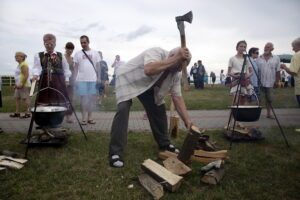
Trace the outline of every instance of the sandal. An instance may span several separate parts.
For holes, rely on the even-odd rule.
[[[90,124],[95,124],[97,123],[93,120],[88,120],[87,122]]]
[[[110,165],[111,167],[120,168],[124,167],[124,162],[120,157],[119,155],[112,155],[110,158]]]
[[[11,118],[15,118],[20,117],[20,113],[16,113],[9,115]]]
[[[20,116],[20,118],[30,118],[32,116],[28,113],[24,113],[26,114],[24,116]]]

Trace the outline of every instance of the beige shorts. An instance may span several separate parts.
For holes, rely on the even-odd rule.
[[[261,93],[264,98],[265,98],[267,102],[272,102],[274,97],[274,89],[272,88],[264,87],[259,88],[261,89]]]
[[[30,88],[31,87],[24,87],[20,89],[15,89],[14,97],[20,99],[27,99],[29,98]]]

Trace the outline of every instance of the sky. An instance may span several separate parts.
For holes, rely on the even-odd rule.
[[[300,0],[247,0],[133,0],[53,0],[49,1],[39,0],[0,0],[0,75],[13,75],[17,65],[14,56],[16,51],[22,51],[28,55],[26,61],[32,68],[34,55],[39,52],[44,50],[42,36],[47,33],[53,33],[57,38],[56,51],[64,52],[65,43],[72,41],[75,46],[75,52],[81,50],[79,38],[82,34],[90,37],[90,48],[102,51],[104,58],[110,67],[118,53],[123,61],[128,61],[146,49],[157,46],[169,50],[180,45],[180,37],[175,18],[188,12],[193,11],[193,20],[191,24],[185,23],[186,40],[187,45],[193,56],[189,68],[198,60],[202,61],[208,73],[213,71],[218,75],[221,69],[227,70],[229,57],[236,55],[235,45],[239,40],[246,40],[248,44],[248,49],[252,47],[259,47],[262,54],[264,45],[268,42],[272,42],[275,48],[273,54],[293,54],[291,43],[295,38],[300,37],[300,28],[299,24],[300,14]],[[114,71],[110,68],[110,74]]]

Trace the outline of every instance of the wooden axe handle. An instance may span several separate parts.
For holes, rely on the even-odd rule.
[[[187,66],[185,66],[184,68],[183,66],[182,72],[182,76],[184,85],[184,89],[185,91],[189,89],[189,86],[187,78]],[[186,41],[185,34],[183,35],[181,35],[181,47],[184,48],[186,47]]]

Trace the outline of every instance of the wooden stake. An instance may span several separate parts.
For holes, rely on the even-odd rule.
[[[179,130],[179,115],[178,117],[175,113],[175,107],[172,99],[171,98],[170,111],[170,120],[169,131],[168,131],[171,136],[175,138],[178,136]]]
[[[162,196],[163,198],[164,193],[163,186],[160,184],[155,180],[147,174],[142,174],[138,176],[138,178],[141,184],[154,198],[154,199],[159,200]]]

